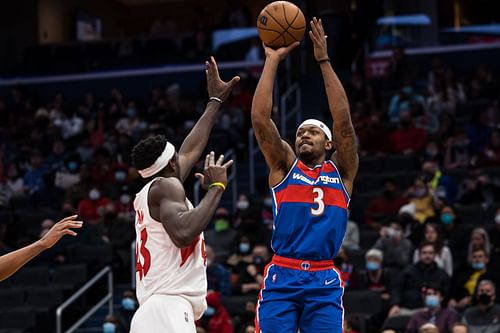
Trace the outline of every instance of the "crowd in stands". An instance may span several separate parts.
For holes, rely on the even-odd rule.
[[[396,50],[386,79],[381,82],[370,81],[354,72],[346,85],[359,144],[361,163],[351,205],[351,216],[342,250],[334,260],[341,272],[346,288],[345,297],[367,291],[375,294],[381,305],[368,316],[346,306],[346,332],[389,330],[411,332],[499,332],[500,307],[497,303],[496,287],[500,286],[500,177],[500,85],[497,74],[480,65],[475,73],[458,73],[436,58],[427,75],[418,74],[404,54]],[[130,274],[131,242],[135,239],[133,197],[143,184],[130,164],[130,152],[134,144],[148,135],[162,133],[177,146],[205,108],[206,96],[186,96],[176,84],[154,89],[148,99],[131,99],[114,87],[108,96],[82,95],[81,100],[66,100],[62,92],[49,101],[37,98],[35,92],[22,87],[12,87],[11,96],[0,96],[0,255],[42,236],[59,217],[77,212],[85,224],[78,237],[65,241],[31,263],[53,267],[74,262],[83,246],[107,248],[117,281],[126,281]],[[199,332],[213,333],[252,332],[256,301],[266,265],[273,255],[269,247],[272,230],[271,196],[263,192],[255,196],[241,192],[233,211],[225,207],[219,208],[205,235],[207,246],[208,310],[199,322]],[[222,153],[229,148],[245,149],[250,107],[255,80],[249,73],[242,73],[242,81],[222,110],[209,146]],[[122,310],[106,319],[106,327],[114,326],[117,332],[125,332],[137,303],[132,290],[123,294]]]

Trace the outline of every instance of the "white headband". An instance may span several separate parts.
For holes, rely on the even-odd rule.
[[[171,143],[167,142],[164,150],[162,153],[152,165],[144,169],[138,171],[142,178],[148,178],[159,172],[161,170],[170,162],[175,153],[175,147]]]
[[[328,140],[332,141],[332,135],[331,131],[326,124],[323,123],[323,122],[316,119],[308,119],[304,121],[299,125],[296,134],[300,128],[304,126],[309,125],[315,126],[321,129],[325,134],[328,139]]]

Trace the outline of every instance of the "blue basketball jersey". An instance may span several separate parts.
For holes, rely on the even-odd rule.
[[[287,176],[277,185],[271,188],[271,193],[273,197],[273,213],[274,219],[272,241],[271,245],[275,253],[280,256],[289,258],[313,260],[327,260],[335,257],[342,243],[347,225],[349,197],[336,166],[332,160],[325,161],[320,165],[310,168],[296,158]]]

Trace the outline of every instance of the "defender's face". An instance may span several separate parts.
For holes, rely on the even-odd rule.
[[[332,147],[332,142],[328,140],[325,134],[319,127],[312,125],[305,125],[298,129],[296,136],[295,145],[296,154],[300,158],[309,158],[313,156],[318,156],[325,153],[326,150],[330,150]]]

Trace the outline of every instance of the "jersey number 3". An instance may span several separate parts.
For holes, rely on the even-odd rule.
[[[322,215],[324,211],[325,205],[323,200],[324,196],[324,191],[320,188],[315,187],[314,189],[313,187],[313,193],[315,196],[313,199],[314,203],[317,204],[317,207],[310,210],[312,215],[317,216]]]
[[[136,272],[139,272],[139,276],[140,280],[147,275],[151,265],[151,256],[149,251],[146,247],[147,237],[148,239],[147,229],[144,228],[141,232],[140,243],[137,239],[136,248]],[[143,263],[141,265],[140,255],[143,259]]]

